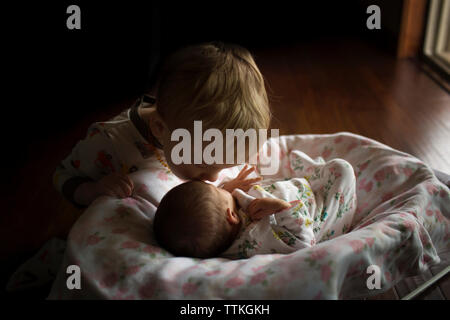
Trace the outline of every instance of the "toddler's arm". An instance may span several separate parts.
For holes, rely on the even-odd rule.
[[[53,181],[55,188],[65,196],[70,201],[77,205],[85,206],[90,204],[96,198],[101,195],[124,196],[131,194],[128,190],[132,188],[132,184],[128,177],[120,174],[120,163],[115,154],[111,141],[102,129],[100,125],[94,124],[89,129],[86,137],[78,143],[67,158],[63,160],[57,168],[53,176]]]
[[[99,196],[106,195],[114,197],[123,198],[131,196],[133,189],[133,184],[127,175],[125,175],[118,173],[113,173],[104,177],[98,181],[86,182],[81,184],[74,190],[73,197],[73,201],[77,204],[85,206],[89,205],[93,201]]]

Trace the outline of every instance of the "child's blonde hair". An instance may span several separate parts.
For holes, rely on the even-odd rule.
[[[177,51],[169,57],[162,67],[156,90],[157,110],[170,127],[176,119],[182,119],[183,122],[187,121],[202,120],[203,128],[216,128],[222,131],[228,128],[233,129],[265,129],[269,127],[271,117],[264,79],[249,51],[241,46],[216,42],[189,46]]]

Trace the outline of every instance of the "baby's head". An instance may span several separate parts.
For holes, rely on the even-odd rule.
[[[169,191],[163,198],[156,212],[154,223],[154,232],[157,242],[163,247],[175,255],[202,258],[216,257],[230,246],[238,234],[242,219],[238,213],[238,208],[232,195],[225,190],[201,181],[190,181],[177,186]]]
[[[207,129],[217,129],[224,134],[226,129],[242,129],[245,133],[246,129],[268,129],[271,117],[264,79],[249,51],[241,46],[216,42],[188,46],[177,51],[167,58],[161,69],[155,92],[156,100],[156,112],[150,120],[152,133],[163,146],[164,153],[169,166],[174,174],[185,180],[204,180],[215,181],[221,169],[238,165],[237,161],[233,164],[225,164],[226,155],[224,151],[222,164],[208,165],[204,163],[197,165],[193,165],[194,152],[190,152],[191,158],[190,164],[183,163],[175,165],[172,159],[172,150],[180,142],[170,140],[174,129],[186,129],[194,138],[194,121],[202,121],[202,128],[204,133]],[[246,163],[248,158],[254,155],[251,148],[246,148]]]

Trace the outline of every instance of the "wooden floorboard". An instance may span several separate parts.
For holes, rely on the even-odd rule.
[[[372,46],[360,43],[340,41],[334,42],[292,46],[281,48],[256,51],[256,59],[271,89],[274,116],[273,127],[280,129],[282,134],[305,133],[331,133],[341,131],[348,131],[370,137],[392,147],[416,156],[434,168],[446,172],[450,172],[450,95],[424,73],[413,60],[397,60],[390,54]]]

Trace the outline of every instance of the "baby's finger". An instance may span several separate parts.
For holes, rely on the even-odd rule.
[[[262,177],[256,177],[258,178],[253,178],[245,180],[243,183],[248,184],[256,184],[254,183],[258,182],[262,180]]]
[[[129,179],[127,176],[118,174],[114,176],[114,179],[107,184],[111,189],[113,189],[117,197],[127,197],[131,195],[132,193],[133,188],[132,184],[130,186],[130,182],[132,183]]]
[[[124,177],[126,182],[130,187],[132,190],[134,187],[134,185],[132,181],[128,175],[124,175],[123,177]]]
[[[259,220],[263,218],[264,214],[264,210],[261,208],[262,209],[258,209],[255,213],[254,211],[250,216],[252,220]]]
[[[258,200],[260,199],[254,199],[253,202],[252,200],[248,206],[248,208],[249,210],[255,207],[259,201]]]
[[[125,197],[127,197],[131,195],[132,193],[132,188],[129,184],[125,183],[123,180],[118,184],[123,192]]]
[[[129,186],[130,186],[131,189],[135,188],[134,187],[132,180],[130,179],[128,175],[126,175],[120,174],[118,177],[119,180]]]
[[[256,185],[257,185],[257,183],[262,179],[256,178],[255,179],[251,179],[243,181],[239,184],[239,187],[250,187]]]
[[[248,209],[250,213],[255,213],[261,209],[260,203],[262,202],[256,200],[259,200],[257,199],[253,201],[249,204]]]
[[[250,203],[247,209],[249,214],[251,215],[254,214],[252,213],[256,211],[254,209],[255,203],[254,205],[255,201],[254,201]]]
[[[112,190],[114,191],[116,197],[121,198],[125,198],[126,196],[125,192],[124,191],[120,185],[114,185],[116,186],[112,186]]]
[[[236,178],[241,178],[242,175],[247,168],[248,166],[246,163],[242,169],[241,169]]]
[[[251,173],[255,170],[255,167],[250,167],[248,170],[247,168],[244,172],[244,169],[241,171],[240,176],[241,179],[244,179]]]
[[[261,219],[261,217],[257,216],[253,216],[253,215],[250,217],[252,221],[262,220]]]
[[[108,196],[115,197],[117,196],[114,190],[105,185],[103,185],[101,190],[101,194],[104,195]]]

